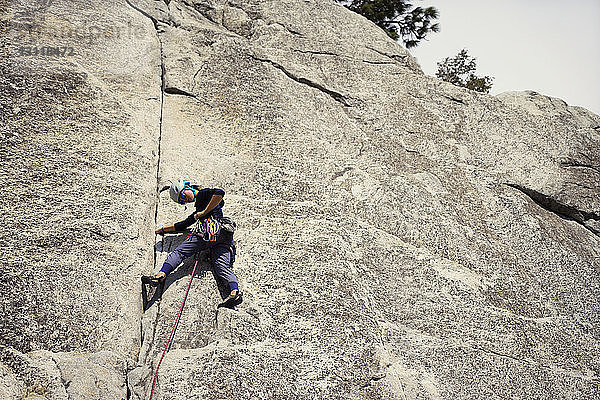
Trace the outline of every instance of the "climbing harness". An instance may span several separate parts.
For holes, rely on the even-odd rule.
[[[159,368],[165,355],[170,349],[171,341],[173,337],[179,322],[188,294],[193,279],[195,274],[199,259],[198,253],[196,253],[195,262],[191,276],[182,302],[177,316],[169,337],[166,344],[163,352],[156,368],[155,373],[153,380],[151,392],[149,400],[152,400],[156,383],[157,381]]]

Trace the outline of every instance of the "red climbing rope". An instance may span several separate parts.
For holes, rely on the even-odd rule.
[[[157,366],[154,377],[150,396],[149,400],[152,400],[160,366],[164,357],[170,346],[171,341],[173,337],[183,310],[186,299],[197,267],[199,259],[198,255],[196,255],[196,260],[194,266],[187,288],[177,316],[170,335],[168,339],[164,350]]]

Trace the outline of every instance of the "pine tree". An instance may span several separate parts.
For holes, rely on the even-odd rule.
[[[431,32],[439,32],[439,24],[432,22],[439,17],[439,13],[437,9],[433,7],[415,7],[404,0],[335,0],[352,10],[372,21],[384,30],[392,39],[397,40],[401,38],[407,48],[414,47]]]
[[[476,67],[475,57],[469,57],[467,50],[464,49],[459,52],[457,56],[453,58],[446,58],[441,62],[437,62],[438,70],[436,74],[437,77],[447,82],[476,91],[485,93],[489,93],[492,86],[492,82],[494,78],[489,76],[479,77],[475,75]]]

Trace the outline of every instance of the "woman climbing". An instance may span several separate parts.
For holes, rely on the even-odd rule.
[[[154,276],[142,276],[142,282],[156,287],[165,280],[167,275],[177,267],[183,260],[199,251],[208,249],[215,277],[228,284],[230,294],[217,306],[231,308],[242,303],[242,295],[239,289],[237,279],[233,273],[232,268],[234,257],[233,232],[222,228],[220,223],[223,219],[222,208],[224,204],[223,198],[225,193],[222,189],[210,188],[203,188],[184,179],[179,179],[170,186],[170,196],[172,200],[182,205],[194,202],[196,211],[183,221],[157,229],[154,233],[163,235],[167,233],[180,232],[195,223],[197,228],[172,252],[168,256],[159,272]]]

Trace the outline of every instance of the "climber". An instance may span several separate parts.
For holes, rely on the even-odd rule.
[[[211,262],[215,276],[228,284],[229,288],[229,294],[218,307],[232,308],[242,302],[242,294],[239,290],[237,279],[232,271],[234,256],[233,234],[232,230],[223,229],[218,221],[223,221],[223,215],[222,208],[224,204],[223,198],[225,193],[222,189],[203,188],[197,185],[192,185],[188,180],[180,179],[170,185],[170,196],[172,200],[182,205],[194,202],[196,211],[183,221],[157,229],[154,233],[163,235],[167,233],[179,232],[196,223],[194,231],[172,252],[168,256],[159,272],[154,276],[143,276],[141,282],[155,286],[163,283],[167,275],[179,265],[185,258],[205,249],[209,249]]]

